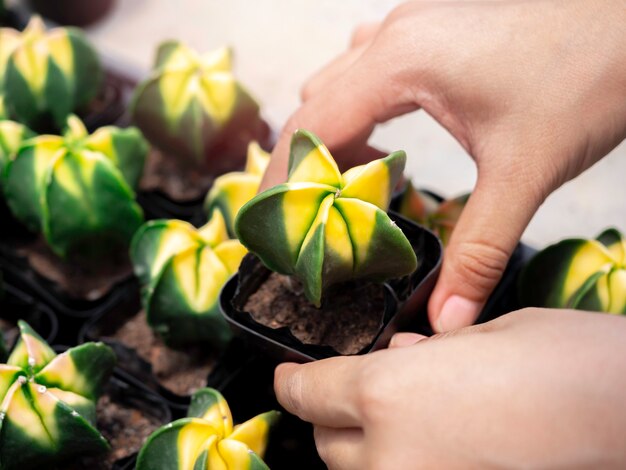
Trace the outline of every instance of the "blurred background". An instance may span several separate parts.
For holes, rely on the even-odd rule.
[[[292,1],[270,0],[256,2],[241,0],[114,0],[110,9],[101,19],[87,27],[87,33],[104,54],[118,60],[130,72],[145,76],[150,69],[157,44],[164,39],[176,38],[203,52],[225,45],[231,45],[235,52],[235,69],[237,75],[262,103],[264,115],[277,131],[298,104],[300,88],[307,78],[347,47],[354,27],[360,23],[381,20],[400,0],[296,0]],[[594,167],[553,194],[535,216],[524,236],[525,242],[539,246],[570,236],[594,236],[610,224],[626,232],[626,141]],[[409,157],[407,171],[417,186],[431,189],[445,196],[452,196],[473,188],[476,174],[474,164],[457,142],[423,111],[381,125],[372,138],[373,145],[386,150],[404,149]],[[48,5],[58,3],[44,0]]]

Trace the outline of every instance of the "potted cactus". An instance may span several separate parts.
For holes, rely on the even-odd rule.
[[[115,357],[111,349],[100,343],[88,343],[68,350],[58,355],[24,322],[19,322],[20,336],[6,363],[0,365],[0,370],[3,379],[0,391],[1,400],[0,421],[0,453],[2,469],[49,468],[55,463],[84,454],[106,452],[109,447],[105,439],[95,427],[96,415],[96,402],[113,369]]]
[[[150,77],[138,85],[130,106],[133,121],[144,133],[154,147],[148,161],[146,177],[142,183],[142,189],[160,191],[175,201],[189,201],[203,197],[216,175],[242,167],[248,143],[252,140],[263,142],[267,139],[269,128],[259,115],[259,106],[249,93],[235,78],[232,71],[232,52],[225,48],[201,55],[177,41],[167,41],[158,48],[154,68]]]
[[[269,469],[262,459],[266,449],[270,429],[279,417],[279,412],[272,411],[261,414],[239,425],[234,426],[229,406],[221,394],[216,389],[204,388],[194,394],[186,417],[164,426],[151,435],[138,455],[136,470],[171,470],[185,468],[205,468],[231,470],[254,469]]]
[[[86,327],[85,334],[88,338],[102,338],[130,357],[137,356],[148,365],[147,370],[137,365],[135,360],[126,361],[122,367],[136,375],[141,375],[146,383],[156,379],[158,389],[175,400],[179,396],[187,396],[205,384],[214,365],[216,356],[231,339],[231,331],[219,311],[218,298],[222,286],[237,269],[246,251],[238,241],[229,239],[224,218],[217,210],[208,222],[198,229],[186,222],[178,220],[157,220],[148,222],[137,231],[131,246],[131,258],[141,286],[143,312],[128,312],[118,318],[108,316],[95,319]]]
[[[135,201],[134,189],[141,175],[147,146],[140,132],[135,128],[121,129],[114,127],[104,127],[89,135],[81,121],[72,114],[67,121],[67,128],[63,136],[43,135],[25,141],[12,159],[6,163],[2,184],[7,204],[16,218],[32,231],[41,234],[44,243],[22,248],[32,266],[45,276],[52,279],[74,296],[98,296],[117,280],[127,277],[131,273],[126,250],[135,231],[143,221],[142,211]]]
[[[546,248],[535,255],[529,262],[522,272],[519,285],[521,302],[527,306],[555,308],[569,308],[618,314],[626,314],[626,239],[622,233],[615,228],[604,230],[596,239],[567,239]]]
[[[447,244],[470,194],[468,193],[458,196],[452,199],[444,200],[438,196],[427,191],[416,189],[411,182],[408,182],[398,199],[395,205],[398,212],[405,217],[429,229],[439,237],[445,247]]]
[[[254,197],[257,193],[263,176],[270,160],[270,154],[262,149],[255,140],[248,145],[246,164],[244,171],[233,172],[225,174],[216,178],[205,200],[204,209],[209,219],[215,210],[219,210],[225,219],[229,235],[234,236],[234,222],[237,214],[243,205]]]
[[[384,346],[396,329],[408,327],[416,319],[412,315],[423,315],[423,307],[439,268],[441,252],[440,243],[431,233],[397,216],[386,214],[392,192],[405,167],[405,152],[396,152],[386,157],[341,173],[328,150],[319,139],[310,132],[298,129],[292,138],[288,181],[258,195],[242,207],[237,216],[234,229],[239,239],[255,256],[244,260],[237,277],[230,281],[222,292],[223,313],[235,327],[262,340],[267,347],[280,349],[285,358],[308,360],[332,355],[362,353]]]

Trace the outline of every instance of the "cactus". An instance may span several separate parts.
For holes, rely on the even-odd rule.
[[[237,426],[233,426],[231,413],[227,403],[221,394],[215,389],[205,388],[197,391],[192,398],[187,417],[176,421],[160,428],[149,437],[138,455],[136,470],[182,470],[193,469],[222,470],[258,470],[269,469],[262,459],[266,448],[270,427],[278,420],[279,412],[272,411],[261,414]]]
[[[401,196],[399,211],[402,215],[429,229],[440,238],[445,247],[448,243],[451,235],[466,203],[469,198],[470,194],[464,194],[455,198],[440,202],[431,195],[423,191],[418,190],[409,182],[406,187]]]
[[[626,239],[617,229],[607,229],[595,239],[567,239],[546,248],[534,256],[522,272],[520,280],[520,296],[523,303],[528,306],[555,308],[570,308],[619,314],[626,314]]]
[[[396,152],[384,158],[351,169],[341,174],[329,151],[317,137],[305,130],[297,130],[292,138],[288,181],[261,193],[242,207],[235,222],[235,232],[243,245],[258,256],[267,267],[279,273],[294,276],[302,282],[306,296],[315,306],[320,306],[323,292],[330,285],[356,279],[383,281],[412,273],[417,267],[416,255],[405,235],[390,219],[386,213],[390,201],[391,193],[404,168],[406,157],[404,152]]]
[[[40,17],[34,15],[22,34],[6,29],[0,34],[0,41],[8,38],[9,44],[2,47],[0,54],[0,71],[4,71],[2,87],[7,109],[10,115],[20,122],[34,129],[48,129],[51,123],[55,128],[61,128],[69,115],[88,104],[99,92],[103,77],[98,55],[83,33],[78,28],[55,28],[47,31]]]
[[[14,215],[32,231],[41,231],[53,251],[60,256],[101,254],[115,246],[128,246],[132,236],[143,220],[141,208],[136,204],[132,187],[136,185],[141,174],[147,150],[147,145],[137,128],[119,129],[115,127],[104,127],[89,136],[81,121],[73,115],[68,118],[66,133],[62,136],[42,135],[29,140],[22,145],[13,160],[8,162],[5,169],[3,185],[7,202]]]
[[[166,153],[181,157],[194,166],[215,164],[212,153],[216,145],[230,139],[243,129],[248,129],[253,135],[260,122],[259,106],[232,74],[231,51],[226,47],[201,56],[180,42],[169,41],[160,45],[157,54],[156,63],[151,77],[137,87],[131,106],[132,118],[153,144]],[[216,165],[221,168],[236,168],[238,162]]]
[[[110,348],[101,343],[88,343],[72,348],[58,356],[29,325],[19,321],[20,337],[6,363],[0,365],[0,466],[2,470],[37,468],[52,468],[54,463],[83,454],[105,452],[109,447],[105,439],[95,427],[96,403],[103,387],[112,372],[115,362],[115,355]]]
[[[238,212],[242,206],[256,195],[266,168],[269,163],[270,155],[266,152],[255,142],[251,142],[248,147],[246,164],[244,172],[232,172],[216,178],[205,200],[205,211],[210,218],[214,210],[220,210],[225,219],[229,234],[234,237],[234,221]]]
[[[238,241],[228,239],[225,222],[220,211],[216,211],[206,225],[198,229],[185,222],[177,220],[157,220],[148,222],[139,229],[132,242],[131,257],[136,274],[142,286],[142,299],[148,323],[171,346],[202,342],[208,342],[221,347],[232,338],[230,331],[219,310],[219,294],[223,285],[237,270],[246,250]]]
[[[2,176],[8,163],[13,160],[15,155],[24,141],[35,136],[35,135],[31,130],[19,123],[8,120],[0,120],[0,189],[2,189]]]

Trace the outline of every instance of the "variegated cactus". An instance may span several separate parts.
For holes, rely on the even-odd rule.
[[[270,159],[270,154],[262,149],[257,142],[251,142],[248,147],[246,165],[243,172],[233,172],[225,174],[215,179],[205,201],[205,211],[210,218],[214,210],[219,210],[225,218],[229,234],[234,237],[234,229],[233,225],[237,214],[243,205],[250,200],[257,194],[261,181]]]
[[[523,270],[520,280],[520,291],[522,302],[528,306],[556,308],[570,308],[619,314],[626,314],[626,239],[617,229],[607,229],[595,239],[567,239],[548,247],[537,254]]]
[[[0,41],[9,40],[8,46],[0,46],[0,62],[4,55],[5,63],[0,65],[0,71],[5,68],[3,87],[7,110],[13,118],[35,129],[49,127],[50,122],[58,128],[63,126],[68,115],[86,105],[95,97],[101,86],[103,75],[97,53],[82,32],[76,28],[55,28],[47,31],[40,17],[34,16],[21,34],[14,31],[0,31]]]
[[[417,267],[416,255],[405,235],[386,214],[392,191],[404,168],[406,157],[404,152],[396,152],[384,158],[351,169],[341,174],[334,160],[322,142],[310,132],[298,129],[292,137],[288,181],[261,193],[242,207],[235,222],[235,231],[241,243],[258,256],[265,265],[276,272],[294,276],[302,282],[306,296],[316,306],[320,306],[323,291],[332,284],[355,279],[382,281],[412,273]]]
[[[178,41],[167,41],[159,47],[152,76],[138,86],[131,107],[133,119],[152,143],[166,153],[184,158],[194,165],[211,164],[213,150],[215,145],[230,138],[242,129],[257,127],[260,122],[258,105],[248,92],[235,78],[232,72],[232,55],[230,49],[223,48],[204,55],[199,54]],[[229,165],[223,161],[219,168],[235,168],[239,162]]]
[[[70,349],[58,355],[25,322],[19,321],[20,337],[6,364],[0,364],[0,466],[3,470],[35,468],[53,468],[56,462],[82,454],[103,452],[109,449],[108,443],[95,427],[96,417],[96,403],[103,387],[112,372],[115,362],[115,355],[110,348],[101,343],[87,343]]]
[[[148,147],[140,132],[136,128],[121,129],[114,127],[104,127],[89,136],[81,121],[73,115],[68,118],[66,133],[62,136],[44,135],[33,138],[23,144],[12,161],[7,162],[3,184],[7,202],[15,216],[31,230],[42,232],[53,251],[60,256],[66,257],[72,254],[99,254],[117,246],[128,246],[132,236],[143,220],[142,211],[135,201],[133,187],[140,177]]]
[[[34,137],[35,135],[32,131],[22,124],[8,120],[0,120],[0,190],[2,187],[2,176],[8,163],[13,160],[16,153],[22,144],[26,139]]]
[[[184,221],[174,220],[158,220],[148,222],[139,229],[132,242],[131,257],[143,291],[143,303],[148,323],[169,344],[175,346],[206,341],[218,347],[224,345],[231,337],[231,333],[219,310],[219,294],[223,285],[237,270],[246,250],[238,241],[229,239],[224,219],[220,212],[216,211],[210,221],[204,226],[198,229]]]
[[[426,192],[418,190],[409,182],[406,187],[401,196],[399,211],[402,215],[429,229],[440,238],[445,247],[448,243],[451,235],[470,195],[469,193],[447,200],[441,202],[431,195]]]
[[[215,389],[205,388],[198,391],[193,395],[187,418],[180,419],[161,428],[151,435],[139,453],[136,470],[188,470],[195,469],[218,470],[258,470],[269,469],[262,459],[266,448],[270,429],[279,417],[279,412],[272,411],[261,414],[237,426],[233,426],[232,416],[227,403],[221,394]]]

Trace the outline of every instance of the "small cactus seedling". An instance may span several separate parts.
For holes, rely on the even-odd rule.
[[[386,212],[392,192],[404,169],[406,158],[404,152],[396,152],[384,158],[351,169],[341,174],[329,151],[314,134],[299,129],[292,137],[288,181],[261,193],[242,207],[235,222],[235,232],[242,244],[259,257],[268,268],[279,273],[293,276],[302,282],[306,296],[315,306],[320,306],[324,290],[334,284],[357,279],[381,282],[411,274],[417,267],[416,255],[405,235],[391,220]]]
[[[270,154],[266,152],[255,142],[251,142],[248,147],[246,164],[244,172],[231,172],[216,178],[205,200],[205,211],[210,218],[214,210],[220,210],[225,219],[229,234],[234,237],[234,229],[233,225],[237,214],[243,205],[254,197],[257,193],[262,179],[270,158]]]
[[[4,171],[3,184],[6,200],[14,215],[32,231],[42,232],[51,249],[62,258],[75,254],[100,255],[115,246],[128,246],[132,236],[143,220],[141,208],[136,204],[133,188],[137,183],[142,171],[148,145],[136,128],[121,129],[114,127],[104,127],[89,136],[81,121],[73,115],[68,118],[66,131],[63,136],[43,135],[28,140],[19,149],[13,160],[9,160]]]
[[[523,303],[528,306],[555,308],[570,308],[619,314],[626,314],[626,239],[617,229],[607,229],[595,239],[567,239],[546,248],[537,254],[522,271],[520,282],[520,296]]]
[[[0,32],[0,71],[3,75],[2,84],[6,111],[10,116],[34,129],[48,128],[50,120],[56,128],[61,128],[69,115],[88,104],[100,90],[103,74],[97,53],[80,30],[76,28],[55,28],[47,31],[40,17],[34,16],[22,33],[4,27]]]
[[[138,86],[131,107],[133,119],[153,144],[167,154],[182,158],[194,166],[212,166],[214,146],[243,129],[257,127],[260,121],[258,104],[232,74],[232,55],[230,49],[223,48],[201,56],[180,42],[168,40],[159,47],[152,76]],[[228,165],[216,165],[222,169]]]
[[[440,201],[426,192],[418,190],[409,182],[401,196],[399,209],[399,213],[408,218],[429,229],[440,238],[444,246],[446,246],[470,195],[471,194],[465,194],[449,200]]]
[[[231,333],[219,310],[219,294],[223,285],[237,270],[246,250],[239,242],[228,238],[225,221],[220,211],[215,211],[210,221],[198,230],[186,222],[175,220],[158,220],[148,222],[137,231],[131,246],[131,257],[143,291],[143,303],[148,323],[169,344],[175,346],[200,342],[209,342],[217,346],[223,346],[231,337]]]
[[[204,388],[194,393],[188,413],[188,417],[178,420],[159,429],[149,437],[138,455],[136,470],[184,470],[191,469],[226,470],[263,470],[268,468],[262,459],[266,449],[270,428],[279,416],[278,412],[272,411],[261,414],[239,425],[234,426],[229,406],[221,394],[216,389]]]
[[[96,404],[103,386],[107,382],[115,364],[115,355],[110,348],[101,343],[87,343],[70,349],[58,355],[25,322],[19,321],[20,337],[5,365],[0,363],[0,466],[2,470],[40,468],[52,468],[56,462],[83,454],[106,452],[109,448],[108,443],[95,427],[96,417]]]

